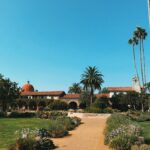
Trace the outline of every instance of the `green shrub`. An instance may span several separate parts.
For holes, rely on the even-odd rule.
[[[14,144],[12,145],[10,145],[8,149],[11,150],[16,150],[16,145]]]
[[[52,140],[51,140],[47,138],[40,138],[40,139],[36,141],[35,139],[29,138],[21,138],[19,139],[18,139],[15,145],[11,145],[9,148],[9,150],[52,150],[56,147],[55,146]]]
[[[2,118],[6,117],[6,114],[4,112],[0,112],[0,118]]]
[[[74,129],[76,126],[70,117],[60,117],[56,119],[58,120],[57,121],[64,126],[65,129],[69,131]]]
[[[53,120],[50,125],[48,129],[48,131],[50,135],[50,137],[56,138],[65,136],[69,133],[68,132],[64,126],[64,125],[59,123],[61,122],[57,120]]]
[[[130,111],[125,114],[129,117],[130,117],[130,119],[134,121],[141,122],[150,121],[150,113],[146,112],[134,111]]]
[[[55,146],[52,140],[51,140],[47,138],[43,138],[37,141],[33,144],[33,149],[36,150],[52,150],[56,147]]]
[[[68,104],[65,102],[59,100],[55,100],[54,102],[49,105],[49,108],[52,110],[67,110],[68,108]]]
[[[146,144],[150,144],[150,138],[148,137],[144,137],[144,143]]]
[[[42,112],[38,112],[37,116],[40,118],[45,119],[51,119],[55,120],[57,117],[64,116],[64,117],[68,115],[67,114],[66,112],[54,111],[40,111]]]
[[[108,107],[108,99],[106,98],[99,98],[101,99],[96,99],[96,101],[91,105],[94,107],[101,108],[99,109],[104,109]]]
[[[79,126],[81,123],[81,119],[77,117],[72,117],[72,119],[71,117],[72,121],[75,125],[75,126]]]
[[[33,145],[35,142],[35,140],[31,138],[21,138],[17,140],[17,145],[19,150],[33,150]]]
[[[103,113],[113,113],[114,111],[112,108],[108,107],[104,109],[103,108]]]
[[[50,136],[48,130],[47,130],[43,128],[41,128],[40,130],[39,128],[37,135],[41,138],[49,137]]]
[[[7,116],[10,118],[29,118],[36,117],[36,113],[30,112],[12,112]]]
[[[131,150],[150,150],[150,145],[142,144],[143,145],[138,146],[140,145],[133,145],[131,148]]]
[[[53,111],[51,111],[50,114],[49,119],[57,119],[59,117],[65,117],[69,114],[67,112]]]
[[[121,134],[121,135],[114,137],[114,138],[110,143],[109,147],[116,150],[130,150],[131,146],[130,140],[130,136],[124,135],[126,134]]]
[[[80,124],[81,120],[77,117],[69,118],[71,117],[58,117],[57,120],[59,123],[63,125],[65,129],[69,131],[72,130]]]
[[[103,111],[101,109],[96,107],[90,106],[91,107],[87,107],[85,110],[85,112],[90,113],[101,113]]]

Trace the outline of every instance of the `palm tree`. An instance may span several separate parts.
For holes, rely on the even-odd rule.
[[[79,83],[73,83],[72,86],[69,87],[69,89],[68,93],[80,94],[82,90],[82,89]]]
[[[85,70],[83,74],[82,75],[80,83],[82,83],[84,87],[85,90],[89,90],[90,94],[90,102],[92,105],[93,99],[94,92],[97,88],[98,90],[101,89],[101,86],[104,81],[102,77],[103,77],[103,76],[95,66],[94,67],[88,66]]]
[[[136,75],[139,80],[138,69],[137,71],[136,60],[135,49],[135,45],[139,44],[138,43],[138,39],[136,37],[132,37],[134,38],[129,39],[128,43],[131,45],[132,45],[133,50],[132,48],[133,53],[134,67],[136,74]]]
[[[141,72],[142,80],[143,88],[145,86],[146,82],[146,78],[145,65],[145,61],[144,46],[144,42],[143,42],[145,39],[147,35],[147,34],[146,30],[140,27],[137,27],[135,31],[134,32],[134,37],[135,37],[139,40],[140,48],[140,58]]]
[[[149,23],[150,25],[150,0],[148,0],[148,11]]]

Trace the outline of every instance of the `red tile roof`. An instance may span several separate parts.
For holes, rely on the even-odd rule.
[[[42,91],[38,92],[34,91],[36,92],[21,92],[21,96],[61,96],[65,95],[65,92],[63,91]]]
[[[102,93],[100,94],[96,94],[96,97],[99,98],[105,97],[103,98],[109,98],[109,93]]]
[[[79,99],[80,98],[80,94],[67,94],[65,95],[61,98],[68,99]]]
[[[107,88],[109,92],[128,92],[135,91],[131,88],[133,87],[109,87]]]

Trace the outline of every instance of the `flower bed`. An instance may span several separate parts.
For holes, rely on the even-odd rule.
[[[143,135],[142,134],[142,130],[139,125],[129,119],[127,116],[118,114],[114,114],[107,120],[107,124],[104,132],[105,136],[105,144],[109,145],[110,148],[117,150],[130,150],[132,145],[137,144],[137,143],[140,144],[145,141],[139,141],[139,136]]]

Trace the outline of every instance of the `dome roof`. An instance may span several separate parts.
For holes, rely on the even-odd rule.
[[[33,84],[32,86],[28,80],[27,84],[23,85],[22,90],[22,92],[33,92],[34,90]]]

